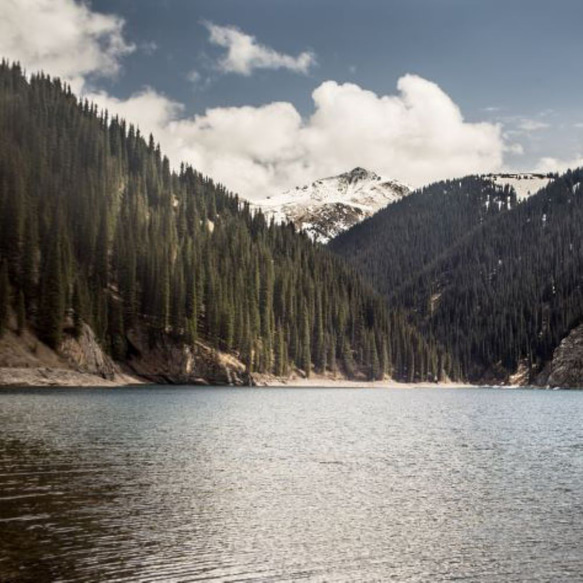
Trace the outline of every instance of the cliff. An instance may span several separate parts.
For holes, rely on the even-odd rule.
[[[161,337],[153,344],[149,343],[144,333],[136,331],[127,334],[131,348],[131,357],[124,363],[114,362],[103,350],[90,327],[84,324],[78,338],[66,332],[58,351],[53,350],[40,341],[29,327],[20,334],[16,332],[15,321],[11,326],[0,339],[0,386],[117,386],[150,383],[165,384],[248,385],[250,381],[243,364],[233,356],[212,349],[200,342],[190,346],[174,342],[168,337]]]
[[[569,388],[583,388],[583,324],[576,327],[562,340],[560,344],[555,350],[551,361],[536,379],[536,384],[540,386],[560,387]]]
[[[213,349],[203,342],[196,342],[192,345],[176,342],[167,336],[160,336],[153,344],[149,341],[146,334],[141,330],[133,330],[127,334],[131,355],[126,364],[127,369],[134,374],[151,382],[161,384],[185,384],[245,386],[250,384],[250,379],[246,371],[245,365],[232,355]]]
[[[139,384],[144,381],[129,374],[118,365],[103,351],[90,327],[84,324],[78,339],[67,332],[58,351],[53,350],[39,340],[33,330],[27,326],[19,335],[16,331],[15,319],[12,315],[10,326],[0,338],[0,386],[113,386]]]

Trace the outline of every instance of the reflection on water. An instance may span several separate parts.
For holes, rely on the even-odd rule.
[[[449,581],[456,578],[477,581],[583,581],[583,392],[476,390],[377,390],[149,388],[145,389],[3,391],[0,395],[0,581]]]

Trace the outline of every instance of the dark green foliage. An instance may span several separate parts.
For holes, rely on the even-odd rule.
[[[38,307],[37,326],[39,338],[52,348],[59,348],[61,340],[66,303],[66,282],[63,267],[63,255],[61,229],[58,223],[54,223],[52,229],[52,240],[49,244],[46,260],[42,265],[40,284],[40,299]]]
[[[473,176],[458,180],[440,182],[417,191],[400,201],[389,206],[372,217],[334,239],[329,245],[332,250],[345,257],[366,274],[377,289],[387,296],[393,296],[423,269],[433,262],[474,229],[498,214],[516,206],[516,196],[513,190],[498,188],[489,180]]]
[[[435,338],[455,359],[451,365],[442,359],[424,364],[436,368],[439,376],[448,368],[471,380],[503,377],[523,363],[530,370],[531,380],[550,358],[563,337],[575,326],[583,322],[583,239],[580,234],[583,221],[583,169],[559,176],[544,189],[524,202],[517,204],[513,192],[501,192],[488,181],[476,177],[434,185],[387,209],[333,242],[333,248],[358,264],[388,297],[390,305],[410,311],[414,323],[430,338]],[[417,371],[422,365],[414,362]]]
[[[25,300],[22,288],[18,293],[16,306],[17,326],[17,332],[20,336],[23,332],[26,324],[26,317]]]
[[[135,127],[97,110],[93,104],[78,101],[66,86],[41,74],[26,80],[18,66],[0,65],[0,204],[3,224],[0,252],[11,286],[23,296],[27,321],[51,347],[58,347],[65,328],[78,336],[85,321],[93,328],[98,339],[113,357],[122,361],[128,353],[128,333],[140,326],[153,346],[162,336],[189,344],[198,339],[240,357],[252,371],[286,374],[295,366],[309,373],[341,370],[348,374],[379,378],[391,370],[397,378],[421,379],[423,374],[409,365],[414,350],[416,362],[426,362],[437,349],[424,341],[402,315],[388,312],[385,303],[340,258],[312,243],[290,225],[276,226],[222,187],[185,165],[175,174],[151,136],[146,142]]]
[[[10,287],[8,273],[8,265],[6,261],[2,261],[0,265],[0,336],[2,336],[6,330],[8,326],[10,299]]]
[[[73,333],[75,338],[79,338],[82,332],[83,316],[82,298],[81,297],[80,285],[78,281],[76,281],[74,287],[73,295],[72,300],[73,324]]]

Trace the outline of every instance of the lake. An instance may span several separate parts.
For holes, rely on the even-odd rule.
[[[488,389],[257,389],[153,387],[149,388],[2,390],[0,394],[0,581],[161,581],[514,581],[583,581],[583,392]]]

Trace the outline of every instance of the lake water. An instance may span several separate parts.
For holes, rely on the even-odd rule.
[[[496,581],[583,581],[583,392],[485,389],[242,389],[153,387],[134,389],[69,389],[3,390],[0,394],[0,581],[159,581]]]

